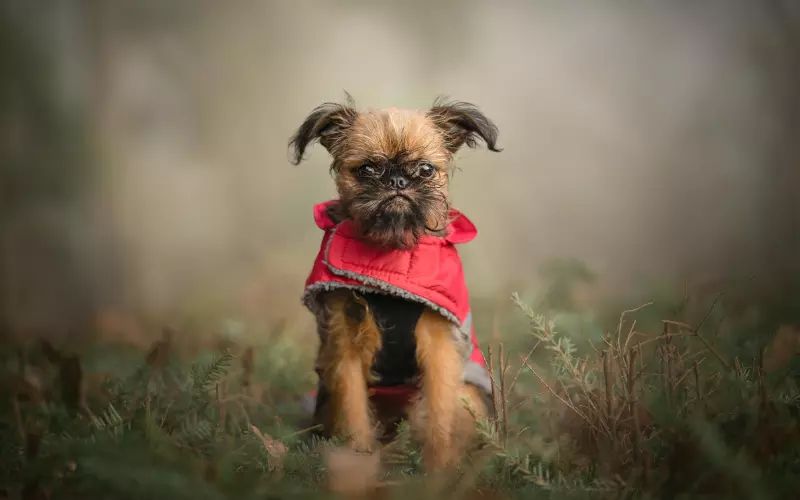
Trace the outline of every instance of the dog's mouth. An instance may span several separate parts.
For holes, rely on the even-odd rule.
[[[418,205],[409,195],[399,193],[387,196],[378,202],[371,214],[374,223],[376,219],[380,219],[385,223],[394,225],[399,224],[403,225],[414,224],[413,218],[415,220],[421,213]]]
[[[388,206],[408,206],[413,204],[414,202],[408,195],[401,193],[396,193],[384,199],[381,203],[381,208]]]
[[[374,213],[375,217],[381,219],[386,223],[393,225],[406,226],[416,226],[420,221],[424,220],[424,215],[418,203],[412,198],[405,194],[399,193],[388,196],[381,201]]]
[[[394,248],[408,248],[415,245],[417,240],[424,230],[425,224],[425,215],[420,205],[410,195],[403,193],[392,193],[379,201],[375,200],[372,209],[362,212],[362,217],[357,218],[360,231],[368,239],[377,244]]]
[[[424,234],[436,234],[443,229],[436,221],[445,220],[438,212],[448,210],[448,205],[439,192],[396,191],[370,192],[365,190],[348,200],[348,215],[355,220],[358,231],[362,237],[377,245],[393,248],[412,248]]]

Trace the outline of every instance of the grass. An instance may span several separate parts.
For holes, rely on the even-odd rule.
[[[270,340],[264,347],[224,338],[188,357],[180,341],[191,333],[166,331],[146,352],[99,344],[79,353],[45,343],[6,348],[6,397],[0,401],[0,486],[9,498],[326,498],[337,470],[358,466],[360,487],[372,498],[754,498],[789,498],[800,486],[800,395],[795,330],[777,327],[794,322],[792,304],[780,308],[772,298],[764,306],[744,289],[698,296],[655,294],[650,302],[613,309],[610,303],[594,311],[580,310],[563,278],[588,282],[591,276],[564,264],[548,289],[537,297],[512,296],[504,316],[502,338],[492,331],[489,305],[475,311],[484,316],[483,335],[485,351],[492,370],[497,420],[479,422],[480,441],[457,473],[438,483],[423,475],[419,450],[404,427],[397,440],[381,451],[380,462],[341,453],[337,443],[313,439],[298,398],[313,387],[313,350],[280,331],[265,332]]]

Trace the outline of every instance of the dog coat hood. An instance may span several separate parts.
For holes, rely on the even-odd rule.
[[[463,269],[456,245],[473,240],[477,234],[476,228],[468,218],[456,210],[451,210],[449,224],[444,237],[427,235],[421,237],[416,247],[410,250],[386,250],[378,249],[359,239],[352,220],[335,223],[328,214],[329,208],[339,201],[333,200],[314,206],[314,218],[317,226],[325,232],[320,249],[306,283],[303,302],[312,312],[317,312],[316,296],[319,292],[340,288],[391,295],[421,303],[437,311],[452,322],[456,339],[469,345],[464,380],[491,392],[489,378],[485,371],[485,362],[476,339]]]

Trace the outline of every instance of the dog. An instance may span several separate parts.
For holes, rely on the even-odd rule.
[[[317,140],[332,157],[331,168],[339,198],[314,206],[314,221],[325,233],[303,295],[303,303],[315,315],[320,342],[316,366],[319,382],[314,403],[314,422],[322,428],[322,436],[344,438],[353,450],[366,453],[374,451],[382,436],[391,435],[391,427],[404,418],[422,444],[423,462],[427,471],[439,471],[454,465],[476,433],[476,419],[492,413],[490,376],[475,337],[468,294],[456,245],[472,240],[478,232],[466,216],[451,207],[448,190],[454,155],[464,146],[475,148],[483,141],[490,151],[497,152],[498,127],[473,104],[437,98],[429,110],[393,108],[359,111],[349,93],[345,104],[324,103],[313,110],[288,142],[294,166],[300,164],[308,147]]]

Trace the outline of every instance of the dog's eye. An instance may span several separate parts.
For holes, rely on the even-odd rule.
[[[418,171],[418,175],[423,178],[428,178],[432,177],[436,170],[433,166],[427,163],[424,163],[419,166]]]
[[[359,176],[364,177],[373,177],[378,175],[378,171],[375,167],[368,163],[366,163],[359,167],[357,172]]]

